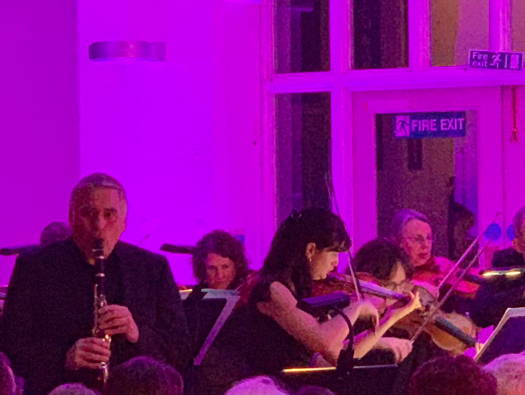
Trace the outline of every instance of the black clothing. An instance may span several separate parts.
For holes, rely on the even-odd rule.
[[[248,307],[243,310],[238,311],[232,318],[230,325],[234,325],[236,330],[240,329],[244,332],[243,337],[249,341],[244,342],[241,347],[237,345],[243,356],[253,375],[273,375],[278,374],[283,368],[302,366],[308,366],[312,355],[304,346],[288,333],[272,318],[258,311],[255,307],[251,308]],[[230,340],[239,342],[234,330],[230,335]]]
[[[492,267],[525,267],[525,261],[524,256],[513,248],[509,248],[495,252],[492,261]]]
[[[271,318],[258,311],[255,307],[251,308],[244,306],[234,312],[223,328],[219,336],[209,351],[202,365],[197,372],[197,384],[194,388],[194,393],[201,394],[221,394],[235,382],[244,378],[259,375],[279,375],[283,368],[292,367],[308,366],[312,354],[300,343],[283,329]]]
[[[519,277],[521,278],[511,279],[504,278],[491,280],[481,286],[476,294],[471,313],[471,317],[476,324],[481,327],[485,327],[497,324],[503,315],[506,309],[510,307],[525,307],[525,277]],[[511,248],[495,252],[492,262],[492,267],[525,267],[525,261],[523,255]]]
[[[94,372],[84,369],[72,373],[64,368],[66,354],[70,347],[80,338],[90,337],[93,324],[93,285],[94,267],[88,263],[72,238],[41,249],[33,254],[20,256],[17,260],[10,283],[4,313],[2,348],[12,361],[15,372],[26,379],[28,393],[35,394],[45,393],[65,381],[81,381],[90,385]],[[129,309],[139,329],[139,341],[133,345],[122,334],[112,337],[110,368],[135,356],[146,355],[175,364],[180,369],[184,363],[187,328],[178,291],[165,257],[119,241],[106,261],[106,278],[105,287],[108,303],[123,305]]]

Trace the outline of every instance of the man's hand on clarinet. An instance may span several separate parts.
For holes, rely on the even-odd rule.
[[[125,306],[112,304],[102,307],[99,311],[99,328],[103,330],[106,334],[111,336],[121,334],[125,335],[127,340],[132,343],[136,343],[139,338],[139,330],[129,309]]]
[[[87,338],[82,338],[76,341],[74,345],[69,349],[66,355],[66,361],[65,365],[68,370],[77,370],[81,368],[95,369],[99,369],[102,362],[109,362],[110,356],[111,355],[109,343],[100,338],[91,337]]]

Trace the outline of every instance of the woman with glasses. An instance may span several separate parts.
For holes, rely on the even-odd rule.
[[[414,285],[411,280],[415,269],[408,255],[402,248],[386,239],[375,239],[363,245],[357,252],[353,261],[355,269],[358,273],[369,273],[379,285],[399,293],[404,293],[414,290]],[[419,365],[432,358],[449,354],[438,346],[427,333],[423,333],[413,344],[408,355],[404,355],[392,390],[392,394],[407,394],[408,385],[411,375]],[[423,316],[416,314],[405,318],[388,331],[384,338],[395,346],[389,349],[403,351],[403,342],[407,342],[422,323]],[[383,363],[385,358],[384,354],[376,351],[369,354],[363,362],[368,364]],[[384,310],[397,301],[387,299],[380,311]]]
[[[397,212],[393,218],[392,222],[391,231],[392,241],[402,248],[407,255],[410,263],[416,270],[420,268],[435,264],[432,260],[433,232],[429,220],[425,215],[417,211],[409,209],[404,209]]]
[[[439,288],[442,280],[454,266],[454,262],[445,257],[435,256],[433,252],[433,234],[429,220],[425,215],[417,211],[409,209],[403,209],[396,213],[392,222],[392,241],[398,245],[405,253],[409,263],[413,268],[411,283],[424,288],[437,299],[444,295],[448,289],[449,285]],[[442,309],[451,315],[448,318],[462,322],[466,320],[471,323],[468,327],[463,325],[464,331],[473,338],[477,337],[478,328],[466,315],[472,310],[474,296],[480,286],[464,280],[455,285],[455,290],[448,298]]]
[[[436,256],[433,253],[433,235],[432,228],[428,219],[425,215],[417,211],[409,209],[402,209],[396,213],[392,221],[391,230],[391,240],[400,247],[406,253],[409,262],[414,268],[413,280],[412,281],[425,288],[437,298],[441,290],[437,289],[443,278],[451,269],[455,264],[446,257]],[[462,298],[472,298],[477,290],[479,285],[465,281],[461,281],[456,287],[456,293]],[[464,312],[467,306],[455,306]]]

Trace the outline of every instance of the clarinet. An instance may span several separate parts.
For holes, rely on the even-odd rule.
[[[92,331],[92,336],[102,339],[110,345],[111,337],[105,333],[102,329],[99,328],[99,319],[98,310],[107,305],[107,303],[104,286],[105,284],[105,260],[103,246],[103,239],[96,239],[94,242],[92,252],[95,259],[95,266],[96,272],[94,282],[94,323]],[[102,387],[107,380],[109,372],[109,364],[105,362],[101,362],[97,374],[97,381],[100,385]]]

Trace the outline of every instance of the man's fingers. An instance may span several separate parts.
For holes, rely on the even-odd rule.
[[[91,362],[84,361],[81,366],[80,364],[79,367],[91,369],[95,370],[96,369],[100,369],[100,361],[99,363]]]
[[[92,341],[88,341],[80,343],[77,347],[79,353],[91,353],[109,357],[110,353],[109,344],[100,339],[93,339]]]
[[[123,325],[123,326],[114,327],[110,329],[105,330],[106,333],[111,336],[119,334],[122,334],[127,333],[128,329],[128,327],[127,325]]]
[[[93,363],[108,362],[109,360],[109,353],[108,355],[104,355],[97,352],[89,351],[80,351],[79,354],[79,360],[86,363]]]
[[[123,318],[114,318],[110,320],[105,320],[100,323],[100,328],[104,330],[110,329],[114,329],[115,327],[126,326],[128,325],[129,321],[130,320],[127,317]]]
[[[102,316],[100,317],[106,316],[110,317],[119,316],[130,316],[131,314],[128,309],[127,307],[118,305],[106,305],[98,310],[98,313]]]
[[[99,338],[91,337],[89,338],[84,338],[80,339],[71,347],[66,356],[66,368],[74,370],[81,368],[97,369],[100,368],[100,363],[109,361],[111,353],[108,343]]]

